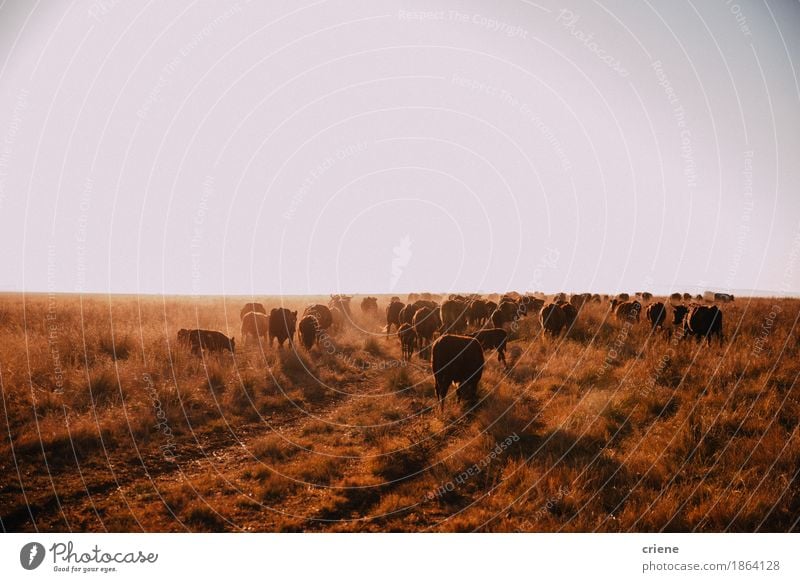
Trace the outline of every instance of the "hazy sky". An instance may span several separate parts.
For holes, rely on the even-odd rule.
[[[0,7],[0,290],[243,294],[476,290],[750,290],[797,293],[800,288],[800,2],[653,1],[631,2],[423,1],[135,2],[128,0],[54,2],[7,0]]]

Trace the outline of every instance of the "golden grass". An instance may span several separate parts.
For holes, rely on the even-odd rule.
[[[507,350],[511,369],[505,372],[489,352],[475,408],[448,397],[444,413],[437,412],[429,363],[416,358],[404,366],[396,336],[384,337],[381,318],[362,315],[354,298],[354,325],[332,333],[314,349],[240,345],[238,309],[248,299],[31,296],[0,295],[0,381],[4,416],[0,505],[3,530],[189,531],[797,531],[800,512],[800,393],[797,387],[800,335],[796,326],[800,301],[788,299],[740,299],[724,306],[726,340],[710,345],[650,331],[645,322],[630,327],[608,316],[608,305],[588,304],[567,337],[543,337],[536,318],[523,319]],[[216,329],[237,338],[237,353],[193,355],[175,339],[181,327]],[[297,310],[326,298],[288,298],[283,304]],[[282,304],[280,298],[265,299],[268,308]]]

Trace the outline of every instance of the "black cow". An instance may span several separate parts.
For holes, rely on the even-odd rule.
[[[299,321],[298,330],[301,342],[307,350],[311,350],[317,339],[317,336],[320,330],[317,318],[313,315],[306,315]]]
[[[477,395],[478,384],[482,375],[484,364],[483,350],[478,340],[472,337],[459,335],[445,334],[437,339],[432,346],[432,369],[435,379],[435,388],[440,409],[444,410],[444,400],[451,384],[456,383],[458,387],[457,392],[459,399],[465,399],[474,400]]]
[[[235,351],[235,341],[233,337],[229,338],[221,332],[210,330],[197,329],[189,331],[189,342],[191,346],[192,353],[199,356],[204,349],[210,352],[228,350],[233,354]]]
[[[393,298],[390,304],[386,308],[386,319],[387,323],[386,328],[387,337],[391,330],[391,326],[395,325],[398,330],[401,323],[399,315],[404,306],[404,304],[396,298]]]
[[[723,341],[723,329],[722,310],[716,306],[694,305],[689,312],[685,319],[688,332],[696,337],[699,342],[704,336],[710,346],[712,336],[717,335],[721,344]]]
[[[273,339],[277,339],[279,347],[282,347],[284,342],[288,339],[290,344],[293,344],[297,320],[297,311],[291,311],[286,308],[275,308],[271,310],[269,318],[269,343],[271,348],[273,343]]]

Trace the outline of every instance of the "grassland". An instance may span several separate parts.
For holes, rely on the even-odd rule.
[[[477,404],[471,409],[449,397],[444,413],[438,413],[428,364],[420,358],[402,366],[398,340],[381,334],[382,321],[354,312],[354,323],[310,351],[240,345],[239,307],[250,298],[156,298],[42,295],[0,295],[0,375],[3,421],[0,455],[0,515],[3,531],[797,531],[800,514],[800,419],[798,299],[740,299],[724,305],[726,342],[710,345],[651,332],[646,324],[629,325],[609,316],[607,304],[589,304],[567,337],[545,339],[535,318],[523,319],[510,344],[508,372],[489,353]],[[180,327],[214,328],[237,337],[237,352],[196,357],[174,341]],[[256,298],[269,306],[300,308],[320,298]]]

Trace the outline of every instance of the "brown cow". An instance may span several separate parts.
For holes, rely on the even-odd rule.
[[[411,326],[413,323],[413,317],[415,313],[420,307],[415,303],[405,305],[400,311],[399,315],[399,319],[400,323],[407,323]]]
[[[189,339],[192,353],[199,356],[204,349],[210,352],[228,350],[233,354],[235,351],[235,341],[233,337],[229,338],[219,331],[196,329],[189,332]]]
[[[434,335],[442,325],[438,310],[434,310],[427,307],[422,307],[414,313],[412,325],[417,339],[420,356],[424,359],[428,359],[430,355],[430,346],[433,340]]]
[[[316,317],[319,330],[327,330],[333,325],[333,315],[331,309],[321,304],[313,304],[313,305],[306,307],[303,313],[303,317],[310,315]]]
[[[566,316],[562,308],[557,303],[551,303],[544,306],[540,312],[540,321],[543,329],[546,333],[550,333],[553,337],[557,337],[566,323]]]
[[[364,314],[371,315],[377,315],[378,311],[378,305],[376,297],[364,297],[361,302],[361,309]]]
[[[268,329],[269,343],[271,348],[274,339],[277,339],[279,347],[283,346],[284,341],[288,339],[291,346],[294,341],[294,335],[296,330],[297,316],[297,311],[291,311],[286,308],[275,308],[270,311]]]
[[[490,314],[487,307],[487,302],[482,299],[475,299],[469,304],[468,311],[468,324],[478,327],[483,326]]]
[[[397,333],[400,340],[402,353],[402,359],[407,361],[410,360],[416,347],[416,342],[417,338],[414,330],[412,326],[406,323],[404,323],[399,326]]]
[[[632,322],[634,321],[638,323],[640,320],[641,306],[642,308],[641,302],[635,301],[627,301],[617,304],[615,310],[616,317],[620,320],[628,320]]]
[[[394,298],[386,308],[386,319],[387,323],[386,328],[386,334],[389,335],[391,330],[391,326],[395,325],[398,330],[401,323],[399,316],[400,312],[403,308],[404,304],[396,298]]]
[[[466,328],[467,314],[468,304],[464,301],[457,299],[450,299],[443,302],[440,308],[440,316],[442,323],[443,332],[462,333]]]
[[[569,303],[564,303],[560,305],[560,307],[564,314],[565,318],[565,326],[568,332],[572,327],[574,323],[577,318],[578,313],[578,309],[573,305]]]
[[[664,304],[660,302],[654,302],[646,307],[646,316],[651,325],[653,330],[659,329],[663,329],[663,324],[666,319],[666,308]]]
[[[247,346],[251,336],[258,342],[260,338],[264,338],[268,336],[269,322],[269,317],[261,312],[252,311],[246,314],[242,319],[241,332],[243,344]]]
[[[299,335],[301,342],[307,350],[311,350],[317,338],[320,329],[317,318],[313,315],[308,314],[303,316],[299,323],[298,328]]]
[[[260,313],[266,315],[267,313],[264,307],[261,303],[256,303],[252,302],[246,304],[240,311],[240,320],[244,318],[248,313],[253,312]]]
[[[508,333],[503,328],[494,328],[492,329],[486,329],[475,332],[468,335],[478,340],[481,345],[483,350],[496,349],[498,356],[498,361],[508,370],[508,365],[505,356],[505,351],[508,337]]]
[[[446,334],[439,337],[432,345],[432,369],[435,380],[435,388],[440,409],[444,410],[444,400],[451,384],[458,384],[457,392],[459,399],[465,398],[471,400],[476,399],[478,386],[483,371],[484,363],[483,350],[478,340],[472,337],[459,335]]]

